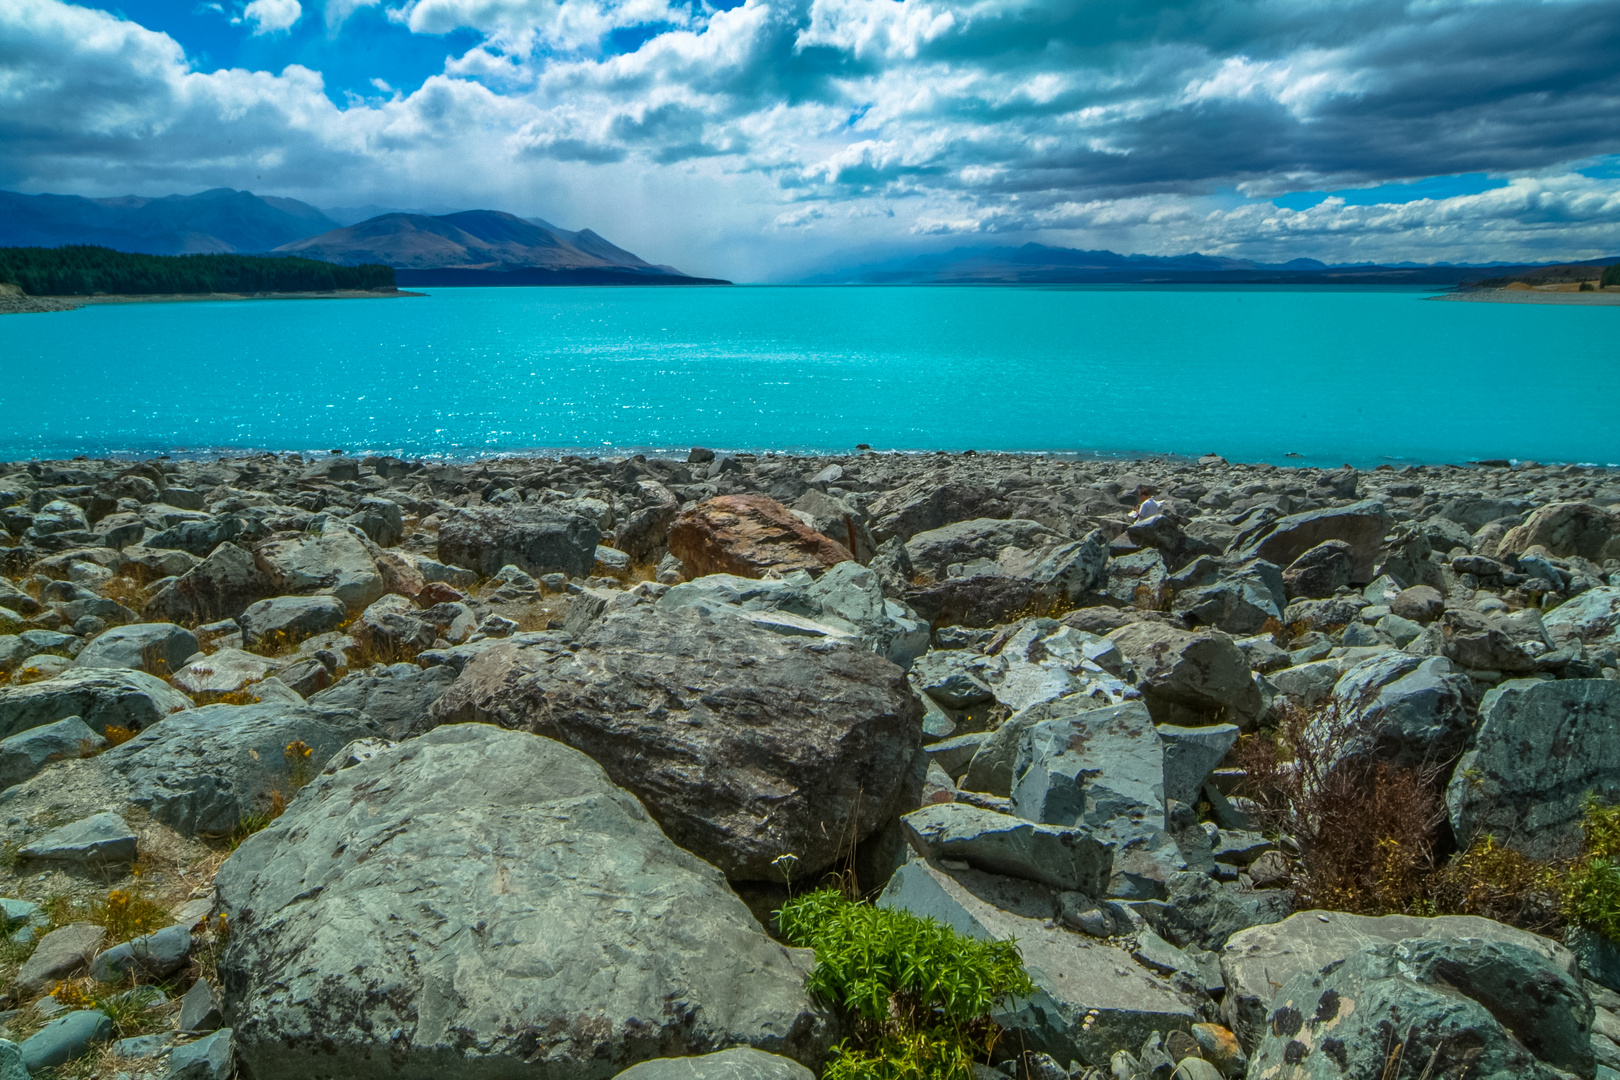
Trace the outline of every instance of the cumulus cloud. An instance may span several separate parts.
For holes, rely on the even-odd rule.
[[[254,25],[254,35],[264,35],[284,32],[290,29],[303,14],[299,0],[251,0],[242,11],[240,20]]]
[[[1620,7],[1609,0],[1154,0],[750,0],[722,11],[695,0],[393,0],[384,8],[402,33],[476,37],[417,88],[335,104],[322,72],[291,62],[277,71],[197,70],[174,41],[109,13],[50,0],[0,6],[0,186],[34,190],[187,190],[223,184],[349,203],[357,190],[383,202],[495,205],[616,234],[651,257],[721,274],[767,273],[836,246],[992,234],[1158,254],[1196,250],[1264,258],[1464,260],[1577,256],[1612,249],[1617,181],[1579,175],[1572,164],[1620,146]],[[1328,201],[1305,211],[1281,210],[1267,200],[1283,192],[1348,188],[1483,171],[1511,181],[1485,194],[1371,207]],[[266,36],[290,27],[303,14],[297,0],[252,0],[241,16]],[[378,0],[325,0],[331,34]]]

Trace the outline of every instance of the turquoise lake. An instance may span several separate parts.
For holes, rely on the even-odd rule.
[[[878,449],[1220,454],[1232,460],[1366,465],[1504,458],[1609,464],[1620,461],[1620,308],[1437,302],[1414,290],[1117,286],[1113,287],[823,287],[436,289],[424,298],[353,301],[266,301],[101,305],[66,313],[0,317],[0,459],[259,449],[453,456],[529,451],[623,452],[711,448],[843,453],[864,442]]]

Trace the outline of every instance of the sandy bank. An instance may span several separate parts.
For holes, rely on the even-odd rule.
[[[1435,300],[1494,303],[1574,305],[1590,306],[1620,306],[1620,290],[1611,290],[1588,292],[1529,289],[1481,289],[1443,294],[1430,298]]]

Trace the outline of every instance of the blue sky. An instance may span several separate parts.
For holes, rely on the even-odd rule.
[[[1620,5],[1610,0],[732,0],[144,0],[106,5],[0,0],[0,188],[95,195],[164,194],[230,186],[324,205],[495,207],[596,231],[652,260],[746,281],[788,277],[835,263],[968,243],[1041,243],[1157,254],[1197,251],[1270,261],[1479,261],[1620,255]]]

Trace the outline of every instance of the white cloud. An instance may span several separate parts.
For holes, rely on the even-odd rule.
[[[325,22],[329,33],[336,33],[353,14],[363,8],[377,6],[382,0],[327,0],[324,11]]]
[[[240,20],[254,25],[253,35],[267,35],[288,31],[302,16],[302,9],[299,0],[251,0],[244,9]]]

